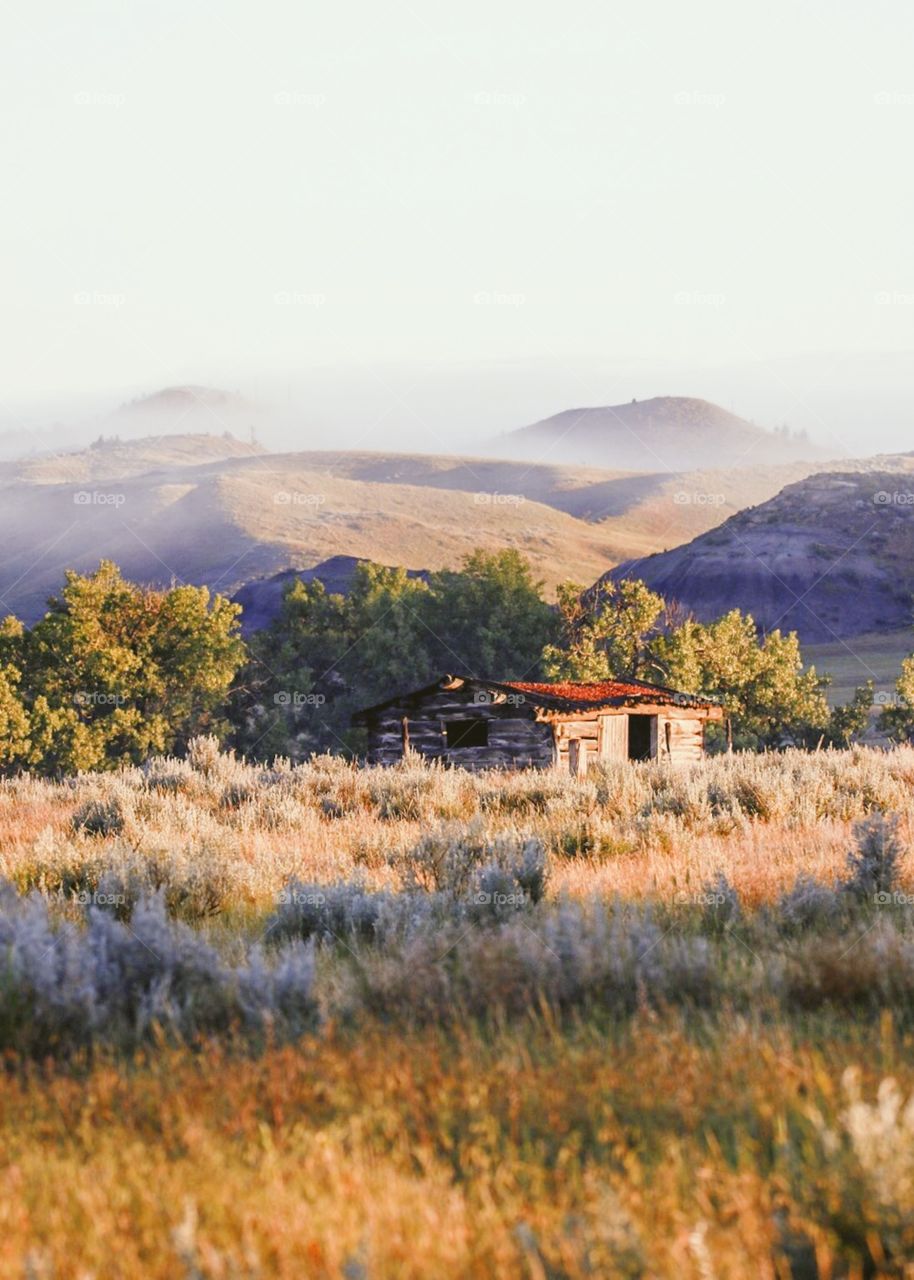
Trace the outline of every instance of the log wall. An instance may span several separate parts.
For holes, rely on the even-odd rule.
[[[456,689],[428,696],[419,703],[409,700],[385,708],[368,723],[368,761],[374,764],[391,764],[402,758],[404,750],[404,721],[410,749],[426,758],[470,769],[500,768],[551,767],[555,760],[552,726],[536,719],[534,708],[528,704],[516,705],[505,702],[479,701],[474,693]],[[488,723],[488,742],[485,746],[448,748],[445,723],[456,719],[481,719]]]
[[[719,713],[699,708],[645,705],[637,708],[606,708],[568,713],[542,710],[520,698],[502,699],[460,687],[409,698],[378,710],[367,722],[369,763],[390,765],[401,759],[406,748],[426,758],[469,769],[547,767],[557,765],[583,777],[590,763],[597,760],[628,760],[628,714],[652,716],[651,757],[675,765],[684,765],[700,759],[704,752],[704,720]],[[488,724],[488,744],[476,747],[448,747],[445,725],[456,719],[481,719]]]

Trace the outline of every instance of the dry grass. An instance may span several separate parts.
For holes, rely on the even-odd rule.
[[[897,812],[906,844],[914,832],[914,749],[720,757],[676,773],[651,765],[596,769],[585,783],[557,773],[471,774],[410,764],[394,769],[360,769],[327,757],[303,766],[252,767],[205,744],[198,747],[194,762],[162,760],[114,775],[88,775],[58,783],[21,778],[0,783],[0,872],[24,892],[34,888],[51,893],[91,889],[107,869],[151,870],[154,883],[177,884],[200,916],[225,914],[235,921],[267,912],[290,877],[319,882],[362,878],[367,887],[400,889],[411,865],[411,851],[429,830],[454,838],[534,835],[543,840],[550,855],[551,893],[669,899],[724,872],[749,907],[772,901],[803,873],[830,882],[843,868],[854,822],[872,811]],[[902,887],[914,889],[914,863],[902,867]],[[103,819],[109,807],[118,819]]]
[[[416,873],[420,841],[451,854],[534,836],[548,849],[550,898],[654,900],[644,913],[617,901],[608,933],[585,924],[596,906],[557,901],[502,926],[452,925],[397,944],[348,942],[318,951],[318,981],[326,1022],[285,1048],[231,1038],[175,1049],[153,1034],[136,1059],[103,1046],[40,1066],[11,1055],[0,1081],[0,1274],[48,1280],[182,1280],[523,1276],[535,1280],[587,1277],[781,1278],[914,1277],[914,1058],[911,1039],[914,947],[909,906],[880,908],[833,894],[838,924],[777,923],[763,910],[805,874],[827,883],[846,874],[853,823],[874,811],[899,814],[901,842],[909,850],[914,822],[914,749],[720,758],[675,775],[649,765],[595,770],[584,783],[559,774],[474,775],[407,764],[394,770],[361,770],[332,759],[252,768],[201,740],[185,760],[53,783],[22,778],[0,783],[0,870],[22,890],[42,890],[79,930],[78,899],[112,872],[163,886],[168,903],[238,963],[287,883],[362,879],[366,888],[403,889]],[[743,899],[736,939],[688,898],[722,870]],[[357,1015],[347,1021],[346,982],[360,981]],[[903,855],[899,888],[914,889],[914,865]],[[564,1007],[546,995],[576,980]]]
[[[492,1277],[769,1277],[793,1275],[856,1276],[867,1238],[883,1264],[869,1275],[909,1275],[913,1199],[905,1117],[872,1105],[878,1082],[887,1072],[897,1077],[903,1099],[914,1089],[914,1071],[887,1023],[880,1038],[791,1042],[783,1033],[735,1029],[704,1046],[677,1025],[647,1019],[621,1039],[587,1028],[562,1038],[542,1022],[487,1043],[471,1032],[454,1043],[432,1034],[402,1040],[376,1029],[355,1041],[332,1037],[250,1060],[170,1054],[134,1071],[100,1064],[85,1078],[30,1076],[0,1080],[0,1104],[6,1161],[0,1200],[0,1267],[4,1275],[145,1277]],[[844,1060],[865,1065],[859,1099],[853,1079],[842,1079]]]

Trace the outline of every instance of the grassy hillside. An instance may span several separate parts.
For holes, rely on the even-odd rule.
[[[0,596],[7,608],[30,620],[42,612],[47,596],[59,587],[65,567],[89,571],[102,556],[114,559],[130,579],[165,584],[175,578],[232,593],[248,581],[291,567],[308,567],[339,554],[421,569],[455,567],[473,547],[522,549],[550,588],[567,576],[586,582],[621,560],[643,556],[693,537],[747,502],[759,501],[807,470],[802,464],[752,471],[635,475],[589,469],[423,456],[331,453],[269,454],[229,436],[205,435],[107,443],[81,452],[9,464],[0,474]]]
[[[617,567],[613,576],[635,575],[666,596],[684,604],[702,619],[711,619],[735,607],[751,612],[762,627],[797,630],[805,643],[832,643],[862,634],[898,632],[911,622],[914,591],[914,456],[902,455],[816,475],[789,486],[769,501],[736,514],[720,526],[673,550]]]

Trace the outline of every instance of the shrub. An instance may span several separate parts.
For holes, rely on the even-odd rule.
[[[626,915],[608,912],[603,903],[582,904],[566,901],[529,921],[510,920],[489,930],[468,930],[455,922],[434,932],[419,930],[399,945],[368,958],[351,972],[347,994],[348,1013],[368,1012],[413,1022],[439,1022],[467,1016],[477,1018],[524,1014],[548,1004],[561,1011],[596,1006],[616,1015],[630,1015],[643,1000],[649,1003],[707,1004],[719,986],[707,940],[666,934],[645,911]]]
[[[277,895],[277,908],[267,921],[265,935],[272,944],[288,939],[329,941],[333,940],[345,942],[357,938],[370,939],[374,937],[382,909],[392,903],[394,896],[386,892],[369,892],[360,885],[349,883],[321,884],[292,881]]]
[[[887,818],[882,815],[877,815],[857,824],[855,828],[856,849],[848,854],[848,869],[850,874],[843,886],[846,892],[861,898],[875,898],[879,895],[889,895],[896,889],[899,872],[899,862],[903,852],[897,829],[897,818]]]
[[[833,923],[841,914],[846,905],[836,889],[802,874],[797,879],[792,889],[778,899],[774,913],[777,924],[786,932],[803,931],[823,927]]]
[[[216,772],[220,764],[222,755],[220,740],[214,735],[201,735],[191,739],[188,744],[187,751],[187,758],[192,770],[206,776],[210,776]]]
[[[116,796],[89,799],[79,806],[73,815],[71,824],[74,832],[93,836],[108,837],[121,834],[125,826],[125,817],[122,805]]]
[[[169,920],[161,897],[143,899],[136,906],[129,927],[106,912],[90,908],[84,929],[69,922],[53,928],[47,902],[36,895],[21,899],[8,885],[0,888],[0,1047],[38,1056],[68,1054],[104,1043],[129,1051],[160,1034],[188,1043],[220,1031],[295,1036],[315,1023],[316,1007],[312,995],[314,970],[312,953],[299,944],[285,950],[271,966],[257,953],[235,968],[227,964],[192,929]]]

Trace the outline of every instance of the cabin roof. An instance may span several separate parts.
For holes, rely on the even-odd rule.
[[[595,682],[551,682],[498,681],[466,676],[447,675],[419,689],[394,695],[381,702],[357,712],[352,721],[359,723],[398,703],[418,701],[441,692],[454,691],[464,688],[496,694],[522,694],[526,703],[548,710],[573,712],[577,710],[630,705],[640,702],[702,708],[717,706],[713,701],[662,686],[632,679]]]

